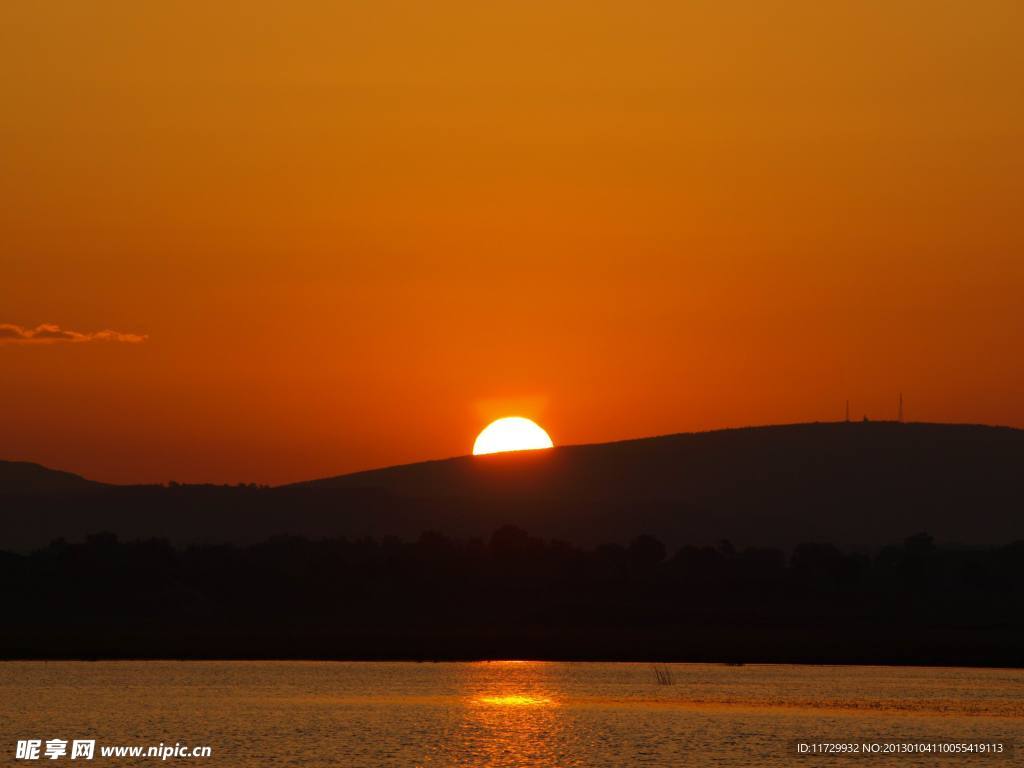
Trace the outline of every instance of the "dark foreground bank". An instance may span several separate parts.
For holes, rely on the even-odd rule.
[[[772,548],[685,547],[671,553],[656,539],[641,535],[626,546],[611,544],[589,549],[539,539],[508,526],[486,540],[457,541],[428,532],[415,541],[276,538],[257,545],[175,548],[163,540],[120,542],[111,535],[97,534],[81,544],[57,543],[28,555],[0,553],[5,610],[0,615],[0,656],[6,658],[176,658],[461,659],[495,658],[1024,666],[1024,541],[990,549],[938,549],[924,533],[870,555],[846,553],[829,544],[805,543],[788,552]]]

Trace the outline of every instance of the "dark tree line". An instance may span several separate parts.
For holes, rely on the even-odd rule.
[[[586,549],[561,541],[544,541],[516,527],[503,527],[486,540],[457,540],[429,531],[416,541],[276,538],[251,546],[212,545],[177,548],[160,539],[123,542],[103,532],[74,545],[60,540],[28,555],[0,553],[5,608],[0,619],[0,655],[5,657],[470,658],[535,658],[918,663],[1024,665],[1024,541],[989,549],[938,549],[928,535],[918,534],[873,554],[845,553],[829,543],[804,543],[788,553],[778,549],[686,546],[672,553],[653,536]]]

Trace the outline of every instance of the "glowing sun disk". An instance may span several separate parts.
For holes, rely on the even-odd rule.
[[[553,443],[547,432],[530,419],[519,417],[505,417],[493,422],[480,432],[473,446],[473,455],[480,455],[500,452],[541,449],[553,447]]]

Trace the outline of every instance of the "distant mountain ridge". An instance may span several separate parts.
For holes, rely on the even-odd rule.
[[[69,472],[51,469],[37,463],[21,461],[0,461],[0,493],[60,493],[95,490],[107,487],[102,483],[90,480]]]
[[[747,483],[758,481],[773,485],[795,479],[820,482],[826,469],[847,490],[884,478],[899,487],[919,478],[917,473],[949,464],[963,472],[982,464],[995,474],[1024,459],[1024,430],[986,425],[885,422],[824,422],[737,428],[649,437],[604,443],[561,446],[551,450],[519,452],[478,457],[467,456],[382,468],[297,483],[290,487],[321,488],[374,488],[409,497],[437,496],[476,497],[500,493],[521,496],[563,496],[567,493],[593,499],[668,500],[690,498],[694,493],[731,486],[741,472]]]
[[[476,457],[467,456],[373,470],[272,488],[213,486],[107,486],[37,467],[33,483],[0,464],[0,505],[15,513],[0,515],[0,549],[40,546],[59,536],[74,538],[105,529],[124,537],[155,536],[180,541],[251,541],[277,534],[323,537],[399,536],[408,540],[430,529],[463,537],[487,536],[502,524],[516,524],[536,535],[590,545],[650,533],[673,545],[731,540],[737,544],[790,547],[802,541],[829,541],[844,547],[876,547],[925,530],[941,541],[968,545],[1001,544],[1024,538],[1024,431],[1005,427],[893,422],[838,422],[743,428]],[[61,498],[25,495],[24,488],[41,487],[43,477],[50,477]],[[22,477],[13,487],[4,478]]]

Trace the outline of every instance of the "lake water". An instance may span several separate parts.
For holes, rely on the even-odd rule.
[[[0,662],[0,754],[5,765],[84,764],[66,756],[58,760],[16,761],[14,748],[18,739],[95,739],[97,752],[91,765],[318,766],[559,766],[874,765],[1012,765],[1022,756],[1009,745],[1003,755],[945,755],[797,756],[796,742],[972,742],[1016,744],[1024,738],[1024,671],[930,668],[668,665],[673,684],[660,685],[650,664],[503,662],[459,663],[210,662]],[[101,745],[170,745],[211,746],[211,758],[117,759],[99,755]]]

